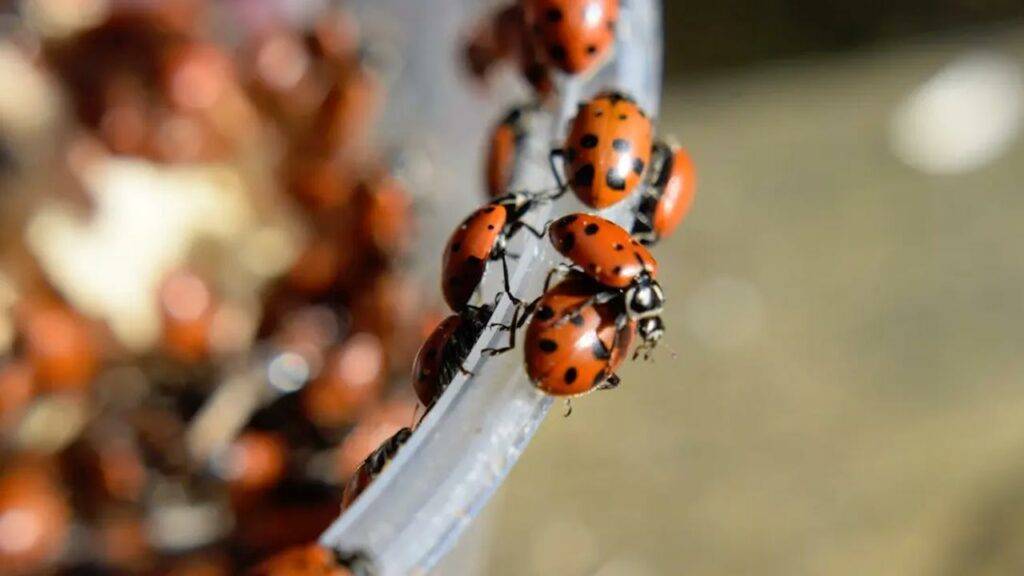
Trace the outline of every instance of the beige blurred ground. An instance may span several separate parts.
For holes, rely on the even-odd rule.
[[[904,97],[963,51],[983,46],[1024,62],[1024,29],[940,38],[770,66],[709,80],[673,82],[665,91],[662,131],[677,134],[696,156],[701,178],[697,206],[681,234],[658,248],[670,301],[668,345],[679,353],[674,360],[663,348],[655,363],[628,366],[621,389],[582,400],[569,420],[552,414],[488,511],[494,522],[491,574],[886,575],[1024,574],[1024,206],[1024,145],[1017,139],[1008,152],[981,170],[957,176],[927,176],[897,160],[888,147],[889,116]]]

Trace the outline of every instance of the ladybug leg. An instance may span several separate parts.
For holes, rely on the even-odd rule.
[[[507,256],[504,250],[501,255],[501,259],[503,275],[504,289],[505,292],[515,305],[520,306],[524,303],[512,293],[510,283]]]
[[[487,354],[491,356],[498,355],[513,349],[515,346],[515,338],[517,327],[520,326],[519,315],[523,307],[518,305],[513,313],[513,317],[509,325],[495,324],[489,326],[497,326],[509,332],[509,341],[506,347],[498,348],[486,348],[481,351],[482,354]]]
[[[568,418],[572,413],[573,409],[572,405],[571,398],[567,398],[566,401],[566,410],[563,414],[563,418]]]
[[[554,195],[549,196],[549,200],[556,200],[566,193],[568,189],[568,187],[564,181],[555,161],[556,158],[564,158],[564,150],[560,149],[553,149],[549,155],[549,164],[556,181],[558,190]]]
[[[604,381],[595,388],[597,390],[608,390],[613,389],[619,386],[621,382],[620,378],[616,373],[611,373]]]
[[[548,226],[550,222],[544,225],[543,229],[539,230],[527,223],[523,222],[521,226],[531,233],[534,236],[539,239],[543,239],[547,234]]]

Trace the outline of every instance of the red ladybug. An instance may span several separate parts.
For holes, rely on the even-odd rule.
[[[594,297],[597,302],[608,302],[621,296],[625,318],[638,323],[638,331],[646,349],[652,348],[663,335],[664,327],[660,317],[664,302],[664,293],[655,278],[658,264],[648,250],[617,224],[596,216],[585,214],[571,214],[554,221],[549,229],[550,239],[556,250],[568,258],[584,273],[605,287],[605,292]]]
[[[659,142],[655,145],[652,157],[657,176],[644,193],[638,210],[637,221],[631,234],[645,244],[652,245],[661,239],[670,236],[684,219],[692,206],[696,191],[696,173],[693,161],[685,150]]]
[[[529,106],[519,106],[512,109],[493,130],[491,134],[486,162],[486,181],[488,192],[492,198],[498,198],[507,193],[512,177],[516,162],[519,156],[527,134],[526,123],[529,115],[533,108]]]
[[[486,326],[493,310],[489,305],[458,314],[454,314],[443,320],[425,341],[417,354],[413,367],[413,387],[421,403],[429,410],[440,396],[455,375],[456,371],[463,371],[462,365],[480,334]]]
[[[527,28],[532,31],[534,42],[552,64],[569,74],[576,74],[586,71],[607,55],[615,40],[615,30],[619,14],[619,0],[522,0]]]
[[[540,238],[544,233],[531,227],[522,219],[540,199],[530,194],[514,193],[494,201],[473,212],[454,232],[445,249],[442,270],[442,290],[445,300],[453,311],[460,312],[467,309],[469,301],[481,282],[488,262],[492,260],[501,260],[504,274],[505,291],[514,301],[519,302],[510,292],[506,255],[507,242],[523,227]]]
[[[396,433],[369,455],[354,475],[348,482],[345,488],[341,507],[342,511],[348,509],[359,495],[366,490],[375,478],[379,476],[387,465],[394,459],[402,445],[408,440],[412,433],[411,429],[403,428]]]
[[[527,372],[535,386],[546,393],[557,396],[576,396],[618,385],[619,379],[613,372],[625,357],[632,340],[635,327],[621,311],[621,306],[612,301],[600,302],[598,297],[606,289],[583,274],[575,272],[543,295],[537,303],[526,332],[524,348]]]
[[[581,104],[576,116],[571,122],[569,134],[562,149],[553,151],[551,155],[552,169],[563,191],[566,187],[554,162],[555,157],[562,156],[569,187],[585,205],[598,209],[608,207],[624,199],[643,179],[651,154],[653,127],[650,119],[634,100],[618,92],[602,92],[585,104]]]

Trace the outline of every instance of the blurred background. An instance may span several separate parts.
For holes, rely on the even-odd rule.
[[[695,207],[678,234],[657,247],[670,302],[666,345],[651,365],[629,364],[619,389],[580,401],[569,420],[552,413],[489,509],[496,523],[489,574],[702,575],[1008,575],[1024,573],[1024,358],[1023,261],[1017,253],[1024,237],[1022,110],[1024,103],[1024,6],[1017,2],[930,1],[872,2],[669,2],[665,5],[666,77],[660,131],[673,134],[693,153],[700,177]]]
[[[413,417],[407,373],[416,346],[441,317],[432,289],[439,245],[462,213],[484,197],[450,199],[450,190],[478,181],[477,150],[444,165],[446,142],[424,136],[445,126],[447,142],[481,142],[498,103],[452,66],[442,71],[458,100],[403,88],[428,86],[439,76],[423,62],[400,62],[388,46],[397,31],[371,7],[351,15],[320,2],[217,2],[213,16],[199,0],[25,0],[0,7],[0,574],[231,574],[287,544],[310,541],[340,508],[340,489],[372,448]],[[1012,1],[665,1],[665,82],[659,131],[674,135],[698,163],[698,199],[681,231],[657,247],[667,293],[669,334],[653,362],[626,365],[621,388],[581,400],[568,420],[555,411],[441,573],[600,575],[1014,575],[1024,573],[1024,300],[1024,261],[1015,252],[1023,240],[1024,4]],[[467,35],[475,12],[435,33],[457,43]],[[389,146],[397,135],[410,135],[402,151]]]

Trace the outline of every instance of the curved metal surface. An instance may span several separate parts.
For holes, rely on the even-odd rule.
[[[490,328],[483,333],[466,362],[473,376],[458,375],[394,460],[355,504],[322,535],[321,543],[345,552],[362,552],[371,558],[380,576],[426,573],[449,549],[489,499],[518,458],[550,408],[552,399],[533,389],[522,367],[522,353],[517,349],[500,356],[480,358],[481,348],[505,344],[507,335]],[[548,167],[547,154],[563,133],[580,100],[602,89],[615,87],[633,95],[648,112],[656,116],[661,82],[661,21],[659,0],[623,0],[617,46],[608,63],[591,78],[563,82],[557,106],[536,116],[524,160],[518,164],[515,189],[552,189],[555,184]],[[482,199],[476,162],[483,122],[475,126],[476,134],[467,142],[465,129],[458,127],[476,112],[460,110],[467,96],[439,97],[435,85],[421,101],[422,108],[402,107],[398,117],[388,119],[390,139],[409,129],[435,131],[430,147],[455,152],[451,158],[435,157],[439,171],[453,175],[453,190],[471,199]],[[387,20],[405,42],[398,51],[415,55],[407,60],[405,71],[421,66],[454,75],[450,64],[422,62],[427,55],[452,61],[457,50],[454,44],[447,50],[421,49],[423,28],[433,20],[465,13],[466,0],[423,2],[369,0],[375,13],[390,8],[414,12]],[[538,295],[547,272],[560,261],[547,241],[522,233],[511,243],[510,252],[520,254],[511,271],[513,293],[526,300]],[[556,204],[538,207],[530,222],[540,226],[552,216],[585,209],[570,193]],[[638,193],[601,214],[624,225],[629,225]],[[458,29],[446,22],[428,30],[432,38],[459,39]],[[489,302],[499,289],[500,275],[495,269],[486,278],[483,294]],[[429,244],[425,258],[436,274],[443,238]],[[513,311],[507,299],[500,300],[492,321],[508,323]],[[438,217],[456,222],[470,209],[455,202]],[[399,98],[417,107],[415,95],[404,91],[407,80],[400,75],[393,86],[403,91]],[[455,83],[450,89],[467,91],[465,83]],[[402,37],[400,31],[408,27],[419,31]],[[428,79],[411,77],[409,87]],[[431,10],[409,7],[431,5]],[[433,77],[438,82],[457,80]]]

